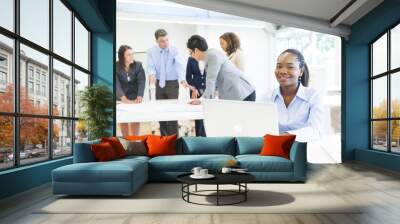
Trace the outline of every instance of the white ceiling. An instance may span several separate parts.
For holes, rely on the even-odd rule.
[[[320,19],[329,20],[347,4],[352,0],[250,0],[246,1],[240,0],[227,0],[225,1],[244,4],[252,6],[281,11],[303,16],[307,16]]]
[[[325,33],[346,37],[351,33],[350,27],[359,19],[384,1],[382,0],[293,0],[167,0],[174,2],[195,7],[211,10],[264,21],[280,25],[290,26]],[[352,5],[339,16],[336,21],[331,21],[339,11],[352,1]]]

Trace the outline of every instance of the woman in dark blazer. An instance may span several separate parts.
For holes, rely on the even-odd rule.
[[[117,99],[123,103],[141,103],[143,99],[144,92],[146,79],[143,67],[141,62],[134,60],[133,56],[132,47],[125,45],[119,47],[118,53],[116,85]],[[123,136],[132,135],[139,135],[140,124],[136,122],[131,123],[121,123],[120,128]]]

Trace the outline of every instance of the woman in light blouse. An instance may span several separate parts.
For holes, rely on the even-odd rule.
[[[234,33],[230,32],[227,32],[220,36],[219,41],[220,39],[220,45],[228,57],[230,61],[232,61],[235,66],[244,73],[244,68],[245,66],[243,53],[241,49],[240,40],[238,36]]]
[[[275,72],[275,76],[279,84],[279,88],[277,88],[270,94],[264,98],[264,100],[275,103],[278,109],[279,127],[279,132],[284,135],[287,134],[292,134],[296,135],[296,141],[307,142],[319,139],[324,132],[327,116],[321,94],[312,88],[308,87],[309,77],[309,71],[303,55],[298,50],[292,49],[287,49],[280,54],[277,60]]]

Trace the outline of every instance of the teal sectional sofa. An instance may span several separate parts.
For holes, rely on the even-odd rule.
[[[190,172],[193,167],[199,166],[208,169],[212,172],[219,172],[222,167],[226,165],[228,160],[236,160],[241,167],[246,169],[256,177],[256,181],[263,182],[304,182],[306,178],[307,160],[306,143],[295,142],[291,148],[290,159],[273,156],[258,156],[263,145],[263,137],[185,137],[177,139],[177,155],[151,157],[143,156],[128,156],[121,159],[105,162],[96,162],[89,145],[100,142],[96,141],[75,144],[74,163],[52,170],[52,185],[54,194],[81,195],[132,195],[143,185],[148,182],[176,181],[176,177],[181,174]]]

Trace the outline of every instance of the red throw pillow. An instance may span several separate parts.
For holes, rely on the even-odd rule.
[[[153,156],[170,155],[175,155],[176,153],[176,143],[177,135],[165,136],[149,135],[151,136],[148,136],[146,141],[148,148],[148,156],[155,157]]]
[[[125,157],[126,155],[126,151],[122,145],[117,137],[103,137],[101,140],[101,142],[106,142],[110,143],[110,144],[115,152],[115,154],[117,157],[118,158]]]
[[[104,161],[108,161],[116,159],[117,157],[113,148],[111,144],[107,142],[103,142],[98,144],[93,144],[91,145],[91,149],[96,159],[96,160],[101,162]]]
[[[262,149],[261,150],[260,155],[265,156],[278,156],[283,157],[289,159],[290,157],[290,149],[294,141],[295,141],[296,135],[279,135],[281,136],[271,135],[268,134],[264,136],[264,144]]]

